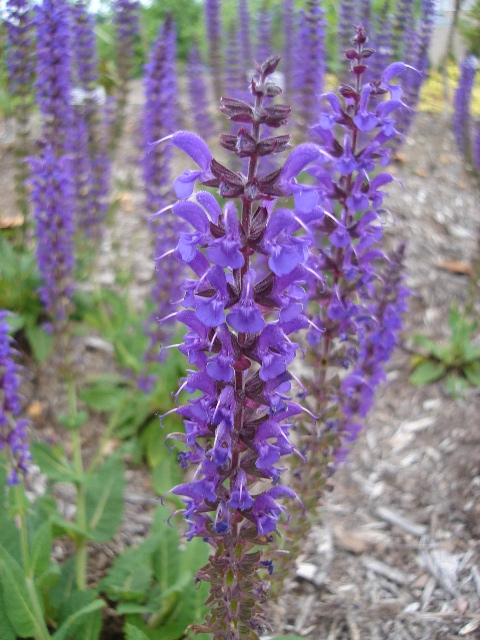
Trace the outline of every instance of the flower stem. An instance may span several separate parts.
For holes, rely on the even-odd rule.
[[[17,503],[19,506],[19,524],[21,543],[21,549],[25,575],[25,582],[35,619],[35,640],[50,640],[51,637],[46,625],[42,608],[34,580],[34,568],[31,564],[26,523],[26,514],[24,506],[23,508],[24,498],[23,486],[20,482],[15,488]]]

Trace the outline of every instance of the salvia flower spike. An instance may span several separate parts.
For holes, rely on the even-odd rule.
[[[291,108],[280,104],[264,103],[281,92],[270,78],[280,59],[275,55],[259,66],[251,83],[254,105],[238,99],[222,98],[221,111],[241,128],[236,135],[222,135],[222,145],[238,157],[249,160],[246,174],[233,172],[214,159],[205,142],[197,135],[182,130],[169,139],[200,168],[184,172],[174,183],[179,200],[172,211],[192,229],[181,233],[174,256],[191,269],[195,277],[184,281],[183,309],[175,317],[188,328],[180,348],[192,365],[179,389],[196,395],[175,411],[184,419],[185,434],[176,434],[188,447],[178,456],[182,466],[194,465],[196,470],[191,481],[173,488],[173,493],[183,497],[188,540],[199,535],[214,547],[208,564],[200,570],[196,578],[210,583],[209,612],[205,623],[195,630],[212,633],[215,640],[255,640],[265,627],[263,608],[266,590],[265,575],[273,566],[258,547],[269,544],[287,510],[280,500],[295,497],[295,493],[281,482],[281,457],[296,452],[288,437],[293,418],[303,410],[289,396],[293,376],[287,371],[299,347],[290,335],[309,326],[304,311],[310,240],[291,210],[275,207],[277,197],[290,195],[280,183],[281,169],[267,174],[262,169],[264,157],[288,149],[288,136],[262,136],[264,127],[274,129],[286,123]],[[289,163],[288,177],[292,183],[309,162],[319,155],[300,152],[301,157]],[[227,202],[222,210],[210,192],[200,190],[190,199],[196,182],[216,189]]]
[[[20,366],[15,362],[16,354],[9,332],[9,327],[7,322],[8,312],[1,309],[0,314],[0,450],[5,452],[8,457],[9,472],[7,480],[9,484],[19,484],[21,474],[27,473],[29,463],[31,459],[27,439],[27,433],[28,421],[19,417],[21,410],[21,398],[19,390],[21,375]]]

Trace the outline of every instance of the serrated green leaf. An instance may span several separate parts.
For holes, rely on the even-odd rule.
[[[72,557],[63,564],[60,568],[60,574],[59,578],[52,588],[48,591],[48,599],[51,606],[56,614],[56,618],[61,622],[60,612],[65,604],[69,599],[76,588],[76,566],[75,557]]]
[[[177,582],[179,565],[179,539],[177,530],[168,524],[167,521],[171,514],[170,510],[160,505],[156,508],[151,536],[155,541],[155,549],[152,555],[152,563],[154,576],[158,582],[162,591],[166,591],[171,586]]]
[[[51,516],[52,531],[53,537],[57,537],[61,535],[66,535],[72,539],[76,543],[82,540],[91,540],[92,538],[89,531],[78,526],[76,523],[68,521],[57,513]]]
[[[427,360],[420,364],[411,375],[409,379],[410,384],[417,385],[424,385],[439,380],[446,372],[446,367],[443,363]]]
[[[100,581],[99,588],[106,593],[111,600],[126,600],[138,603],[144,602],[152,581],[152,573],[151,558],[154,548],[154,544],[146,545],[144,544],[135,549],[126,549],[115,561],[112,567],[105,578]]]
[[[17,636],[7,614],[7,610],[3,595],[3,590],[1,582],[0,585],[0,640],[16,640]]]
[[[40,621],[38,621],[30,599],[23,569],[20,566],[10,555],[4,547],[0,547],[0,573],[4,602],[6,610],[9,620],[18,636],[25,637],[36,636],[39,630]],[[32,589],[36,588],[32,584]]]
[[[140,439],[145,455],[146,460],[151,468],[155,468],[168,457],[173,457],[166,446],[165,441],[166,433],[161,427],[159,419],[157,417],[152,419],[142,431]]]
[[[33,575],[38,576],[42,575],[49,568],[52,542],[52,528],[51,523],[48,521],[42,524],[37,530],[34,536],[33,541],[30,560],[30,564]]]
[[[105,606],[105,602],[101,599],[96,599],[77,609],[68,616],[52,636],[52,640],[67,640],[71,635],[72,631],[80,626],[84,627],[88,630],[88,635],[82,634],[82,640],[95,640],[99,636],[101,624],[101,615],[100,618],[100,626],[92,615],[99,611]],[[74,596],[83,595],[90,596],[89,592],[77,592]]]
[[[59,482],[75,482],[77,478],[76,472],[66,459],[63,450],[59,447],[51,447],[44,443],[31,443],[31,451],[34,461],[45,475],[51,480]]]
[[[471,344],[465,355],[464,361],[467,364],[473,363],[477,361],[478,361],[480,365],[480,346],[473,346]]]
[[[102,383],[97,383],[80,391],[80,398],[90,407],[98,411],[113,411],[120,407],[120,405],[126,401],[131,392],[129,388],[125,386],[120,386],[116,384]]]
[[[121,523],[124,508],[123,495],[125,484],[124,470],[123,465],[118,455],[112,455],[93,473],[87,475],[85,484],[86,494],[86,509],[88,530],[91,539],[97,542],[104,542],[110,540],[117,530]]]
[[[42,327],[28,323],[25,327],[25,333],[32,350],[34,356],[37,362],[42,363],[46,362],[52,353],[53,343],[53,336],[47,333]]]
[[[149,640],[148,636],[142,631],[138,628],[126,622],[125,628],[126,636],[126,640]]]

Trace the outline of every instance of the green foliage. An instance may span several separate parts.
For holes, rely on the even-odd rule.
[[[421,335],[414,335],[413,340],[422,348],[423,352],[415,356],[412,363],[414,368],[409,380],[411,384],[418,385],[426,384],[446,378],[447,388],[452,395],[460,395],[469,385],[480,386],[480,345],[474,345],[473,340],[478,327],[478,321],[470,321],[466,315],[453,303],[448,318],[448,324],[450,331],[450,337],[447,343],[439,344]]]
[[[145,363],[144,357],[149,341],[144,329],[147,319],[150,315],[150,308],[143,314],[136,311],[126,296],[105,289],[93,296],[91,306],[85,311],[85,320],[113,345],[116,361],[120,369],[124,371],[124,375],[112,374],[95,376],[89,380],[79,396],[92,409],[111,413],[112,430],[118,438],[125,439],[138,435],[154,418],[158,427],[157,415],[165,413],[173,407],[173,402],[170,396],[171,390],[175,388],[178,380],[184,373],[184,358],[178,350],[168,350],[163,362]],[[138,377],[145,374],[155,376],[155,382],[150,392],[146,393],[138,388],[137,383]],[[181,428],[179,421],[173,416],[165,421],[166,428],[161,438],[163,450],[163,440],[170,431]],[[142,454],[146,450],[141,448]]]
[[[464,16],[460,21],[460,31],[467,45],[468,51],[478,57],[480,56],[480,0],[476,0],[469,10],[464,12]]]
[[[125,617],[127,638],[157,640],[175,640],[183,636],[187,626],[200,619],[203,609],[202,603],[206,597],[205,586],[198,588],[192,583],[195,573],[208,559],[208,546],[200,540],[194,540],[186,545],[184,549],[180,549],[177,530],[173,528],[166,522],[171,513],[164,506],[157,506],[151,535],[138,547],[129,549],[118,558],[108,574],[99,584],[99,588],[111,600],[117,603],[117,612]]]

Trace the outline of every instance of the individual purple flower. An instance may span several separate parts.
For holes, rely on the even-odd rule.
[[[30,158],[31,172],[32,199],[36,226],[35,233],[37,240],[36,254],[42,283],[39,294],[46,311],[57,326],[63,325],[68,315],[73,289],[74,249],[73,240],[74,226],[72,164],[71,157],[59,156],[53,146],[49,145],[44,148],[41,158]]]
[[[205,75],[205,68],[201,58],[198,47],[195,43],[191,46],[187,69],[187,83],[190,101],[192,115],[196,132],[205,139],[211,138],[214,134],[214,125],[210,112],[209,114],[208,91]]]
[[[9,315],[8,311],[0,310],[0,451],[7,453],[9,470],[7,482],[12,485],[19,484],[20,476],[28,472],[28,467],[31,457],[27,440],[27,431],[28,421],[19,417],[21,410],[21,397],[19,391],[21,376],[21,371],[19,365],[15,363],[16,355],[9,332],[10,328],[6,319]]]

